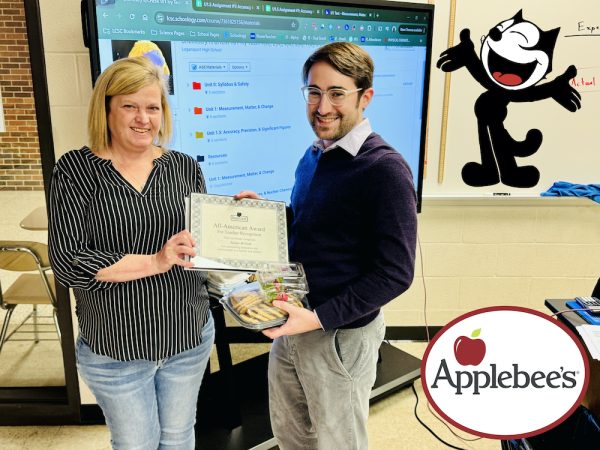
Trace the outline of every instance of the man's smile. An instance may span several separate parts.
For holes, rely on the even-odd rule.
[[[317,114],[315,116],[317,120],[321,123],[326,124],[332,123],[333,122],[339,118],[339,116],[321,116]]]

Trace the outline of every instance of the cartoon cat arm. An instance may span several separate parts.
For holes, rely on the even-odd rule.
[[[566,69],[564,73],[558,76],[553,80],[549,82],[529,88],[520,92],[515,92],[512,97],[512,101],[519,102],[531,102],[545,99],[552,98],[567,110],[574,112],[581,108],[581,96],[570,84],[570,80],[576,76],[577,70],[573,64]]]
[[[486,75],[482,64],[475,51],[474,45],[470,37],[470,30],[466,28],[460,32],[460,43],[448,49],[441,53],[436,65],[444,72],[450,72],[466,67],[475,79],[486,88],[490,87],[489,79]]]
[[[559,104],[569,111],[574,112],[581,108],[581,96],[579,92],[570,85],[570,80],[574,78],[577,74],[577,71],[574,65],[570,65],[564,73],[551,82],[554,86],[552,97]]]
[[[436,64],[438,68],[445,72],[451,72],[466,66],[474,61],[478,61],[478,59],[474,49],[474,45],[470,38],[470,29],[463,29],[460,34],[460,43],[455,46],[449,48],[440,54],[440,57]]]

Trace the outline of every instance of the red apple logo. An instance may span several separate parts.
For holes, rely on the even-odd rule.
[[[458,363],[464,366],[471,365],[476,366],[480,364],[484,357],[486,352],[486,346],[484,341],[480,339],[474,339],[464,336],[459,336],[454,343],[454,353]],[[471,337],[476,338],[480,335],[481,329],[476,329],[471,333]]]

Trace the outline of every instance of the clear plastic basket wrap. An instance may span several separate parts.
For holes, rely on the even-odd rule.
[[[289,294],[295,295],[301,297],[305,297],[308,292],[308,286],[304,270],[302,265],[298,263],[291,263],[285,264],[277,263],[270,264],[266,269],[260,270],[256,272],[256,278],[266,296],[269,301],[278,300],[286,300]]]
[[[289,264],[273,264],[263,270],[258,271],[255,277],[257,281],[238,287],[230,292],[220,300],[225,309],[245,328],[256,330],[261,330],[281,325],[286,322],[288,316],[287,312],[273,305],[273,300],[287,301],[299,307],[305,307],[308,290],[306,279],[301,264],[291,263]]]

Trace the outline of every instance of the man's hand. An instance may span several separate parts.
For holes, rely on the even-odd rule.
[[[281,326],[264,330],[263,329],[263,334],[272,339],[286,335],[293,335],[315,330],[321,328],[318,318],[314,312],[304,308],[301,308],[285,301],[273,301],[273,305],[287,312],[289,315],[287,322]]]

